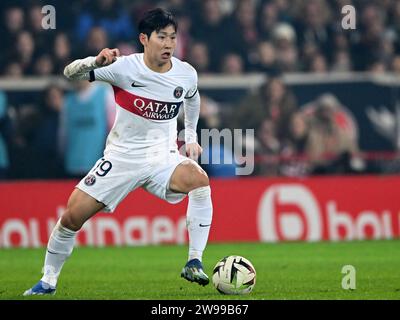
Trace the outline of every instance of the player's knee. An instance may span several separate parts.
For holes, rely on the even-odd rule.
[[[208,175],[204,172],[203,172],[198,175],[197,182],[194,188],[205,187],[209,186],[209,179]]]
[[[170,185],[171,190],[174,190],[178,192],[187,193],[197,188],[204,187],[209,185],[209,180],[207,175],[205,171],[197,164],[189,161],[183,163],[179,166],[179,170],[173,176],[171,180]]]
[[[62,226],[73,231],[77,231],[81,229],[82,225],[83,225],[80,220],[75,217],[76,215],[71,209],[67,209],[63,214],[60,221]]]
[[[189,192],[196,189],[209,186],[209,179],[206,173],[202,170],[197,170],[186,182],[186,188],[188,191]]]

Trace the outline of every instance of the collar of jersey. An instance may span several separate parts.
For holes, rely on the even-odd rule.
[[[141,53],[141,57],[140,58],[142,63],[146,69],[148,71],[155,74],[160,75],[166,75],[173,71],[174,65],[172,61],[172,56],[171,59],[171,68],[167,71],[162,73],[154,71],[148,67],[144,61],[144,53]]]

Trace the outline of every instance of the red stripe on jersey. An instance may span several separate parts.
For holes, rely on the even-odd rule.
[[[170,120],[174,118],[178,115],[179,109],[183,102],[169,102],[159,101],[138,96],[120,88],[116,86],[112,86],[114,91],[115,100],[117,104],[126,110],[142,117],[152,120]]]

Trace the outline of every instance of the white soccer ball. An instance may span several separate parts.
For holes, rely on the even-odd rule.
[[[224,294],[239,295],[250,293],[254,288],[256,281],[256,272],[254,267],[249,260],[241,256],[231,255],[220,260],[213,269],[213,275],[212,279],[214,286],[219,292]]]

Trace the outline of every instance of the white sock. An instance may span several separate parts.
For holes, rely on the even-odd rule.
[[[211,188],[208,186],[195,189],[189,192],[189,198],[187,214],[187,224],[189,236],[189,253],[188,260],[197,259],[202,260],[202,255],[207,243],[212,217],[213,210],[211,198]]]
[[[77,232],[73,231],[62,226],[59,220],[53,230],[49,239],[45,259],[45,263],[43,269],[44,274],[41,280],[46,283],[50,284],[51,286],[56,287],[57,281],[61,270],[67,258],[71,255],[74,245]]]

